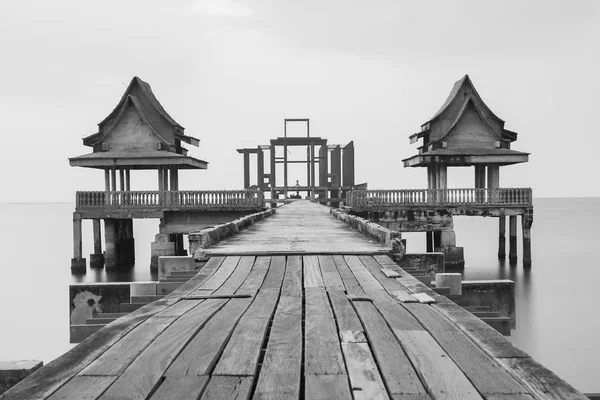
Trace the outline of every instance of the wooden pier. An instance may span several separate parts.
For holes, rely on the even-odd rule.
[[[382,246],[357,235],[327,213],[325,207],[299,200],[279,208],[275,215],[214,248],[222,256],[213,255],[199,273],[171,294],[109,324],[68,352],[33,374],[4,395],[2,399],[370,399],[586,399],[579,392],[531,358],[482,321],[443,296],[437,294],[401,269],[382,250]]]

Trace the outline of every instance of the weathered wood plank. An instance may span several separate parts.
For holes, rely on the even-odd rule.
[[[324,286],[323,278],[321,274],[321,269],[319,265],[319,261],[317,256],[303,256],[304,276],[304,288],[323,288]]]
[[[358,315],[364,326],[379,369],[389,391],[391,395],[400,394],[415,394],[426,395],[427,393],[414,369],[395,336],[386,323],[373,304],[368,302],[358,302],[353,305],[357,311]]]
[[[443,315],[438,312],[432,307],[419,304],[411,304],[405,306],[431,334],[445,351],[460,368],[481,394],[485,396],[492,395],[517,394],[529,393],[527,389],[519,383],[496,362],[480,348],[463,332],[458,328]]]
[[[495,358],[528,358],[528,355],[487,324],[463,308],[455,304],[443,304],[438,303],[430,305],[433,307],[451,320],[479,346],[491,356]]]
[[[344,374],[345,375],[309,375],[305,377],[305,394],[304,398],[307,400],[351,399],[352,397],[348,376]]]
[[[281,291],[281,296],[289,296],[302,297],[302,260],[301,256],[288,256],[287,258],[285,274]]]
[[[252,387],[253,379],[252,377],[231,376],[216,376],[212,375],[210,380],[200,400],[245,400],[249,398]]]
[[[221,353],[231,334],[238,321],[251,303],[251,299],[231,299],[227,303],[219,312],[208,321],[204,327],[189,343],[171,365],[165,373],[165,376],[205,375],[210,373],[218,357]]]
[[[334,290],[328,292],[334,313],[336,318],[341,342],[345,342],[349,343],[354,342],[366,342],[366,338],[364,334],[364,329],[355,311],[347,297],[343,291],[332,291]]]
[[[97,398],[99,394],[105,391],[117,378],[116,376],[76,376],[68,382],[70,383],[62,387],[51,396],[50,395],[49,400],[93,400]]]
[[[388,268],[393,267],[390,269],[394,269],[394,267],[398,267],[398,265],[387,255],[374,255],[373,258],[381,265]]]
[[[256,257],[252,269],[247,277],[243,283],[240,287],[236,292],[238,294],[250,294],[254,295],[258,289],[262,286],[267,273],[271,262],[270,257]]]
[[[109,349],[83,370],[79,375],[98,376],[117,376],[128,367],[143,350],[161,333],[172,323],[175,321],[176,317],[165,317],[153,316],[140,325],[121,340]]]
[[[197,289],[201,285],[208,280],[221,265],[225,258],[226,257],[211,257],[196,275],[192,278],[182,285],[171,294],[177,296],[182,296],[190,293]]]
[[[397,272],[387,268],[384,268],[381,270],[384,275],[389,278],[396,278],[401,276],[400,273]]]
[[[259,375],[254,397],[255,399],[276,398],[298,398],[300,391],[302,343],[302,298],[294,296],[281,296],[273,322],[265,355]]]
[[[198,301],[198,305],[176,321],[145,349],[121,375],[117,380],[108,390],[102,398],[111,399],[145,399],[160,380],[169,366],[194,335],[203,328],[208,320],[226,304],[227,300],[215,300]]]
[[[332,256],[328,255],[319,255],[318,258],[321,269],[324,284],[327,290],[346,290],[342,280],[336,267]]]
[[[364,290],[376,290],[383,289],[383,287],[375,278],[364,265],[357,256],[344,256],[345,261],[347,262],[348,266],[352,272],[363,289]]]
[[[381,265],[371,256],[359,256],[359,258],[363,264],[386,290],[399,300],[403,302],[414,302],[419,301],[410,294],[408,289],[395,279],[391,279],[385,276]]]
[[[275,289],[280,290],[282,285],[282,281],[285,273],[286,265],[286,258],[283,256],[275,256],[271,258],[270,266],[267,275],[264,280],[263,284],[261,288],[264,289]]]
[[[477,391],[464,374],[452,360],[437,343],[433,337],[427,332],[414,330],[394,330],[394,333],[411,361],[428,390],[429,394],[434,398],[465,400],[473,399],[482,400],[482,398]]]
[[[304,341],[305,349],[305,375],[326,375],[345,374],[345,370],[343,357],[340,346],[336,328],[326,291],[320,288],[307,288],[305,291],[305,337]]]
[[[348,294],[351,295],[364,295],[364,292],[358,281],[348,266],[344,257],[342,256],[333,256],[334,262]]]
[[[353,395],[355,400],[389,399],[389,397],[380,374],[377,368],[375,361],[367,343],[341,343],[342,348],[347,367]]]
[[[542,366],[531,358],[503,358],[498,360],[506,368],[516,374],[520,379],[531,391],[535,398],[546,399],[586,400],[588,398],[582,394],[555,374]]]
[[[241,257],[239,261],[235,267],[233,271],[229,276],[227,280],[213,293],[215,295],[232,294],[238,290],[247,277],[251,270],[254,264],[255,257]]]
[[[241,257],[237,256],[233,256],[231,257],[227,257],[216,271],[202,284],[197,288],[200,290],[216,290],[220,288],[225,282],[233,272],[239,261]],[[195,294],[195,291],[190,293],[191,294]]]
[[[166,377],[157,390],[150,399],[153,400],[170,400],[174,399],[181,400],[197,400],[204,390],[208,381],[209,376],[185,376],[181,377]]]
[[[393,330],[424,330],[423,326],[401,305],[396,301],[384,290],[374,290],[367,293],[373,300],[373,303]]]
[[[237,325],[212,374],[215,375],[240,375],[253,376],[257,369],[260,352],[266,335],[269,322],[273,315],[277,302],[279,294],[279,290],[275,289],[265,289],[260,291],[255,300],[242,317]]]
[[[174,296],[159,300],[118,319],[85,340],[71,350],[35,372],[10,390],[10,399],[27,400],[34,398],[46,398],[107,350],[141,323],[158,312],[165,309],[178,301]]]
[[[413,293],[413,295],[412,296],[417,299],[420,303],[427,304],[435,303],[437,301],[425,293]]]

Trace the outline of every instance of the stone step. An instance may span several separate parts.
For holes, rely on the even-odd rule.
[[[484,317],[480,319],[485,322],[489,325],[495,329],[500,333],[505,336],[510,336],[511,332],[511,322],[510,318],[506,317]]]
[[[164,295],[144,295],[142,296],[131,296],[131,303],[150,303],[160,299],[164,297]]]
[[[473,311],[472,314],[477,317],[481,318],[500,317],[500,313],[496,311]]]
[[[488,311],[490,310],[490,306],[465,306],[464,309],[470,312],[484,311]]]
[[[127,313],[132,312],[148,304],[149,303],[121,303],[120,306],[121,311]]]
[[[96,318],[87,319],[86,322],[86,324],[91,325],[99,325],[97,324],[105,325],[110,323],[117,319],[118,318],[100,318],[96,317]]]
[[[101,313],[97,314],[94,318],[119,318],[128,314],[129,313],[121,312],[119,313]]]
[[[446,296],[450,295],[450,288],[446,287],[432,287],[432,290],[441,295]]]

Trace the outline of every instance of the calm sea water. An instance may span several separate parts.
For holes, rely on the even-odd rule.
[[[596,227],[600,226],[600,198],[557,198],[553,199],[536,199],[532,239],[533,268],[524,270],[520,261],[515,267],[497,261],[497,219],[459,217],[455,219],[457,245],[465,247],[465,279],[510,279],[516,281],[517,327],[510,339],[537,360],[583,392],[600,392],[599,372],[600,344],[598,333],[600,329],[600,264],[598,260],[598,240],[595,235]],[[113,274],[89,269],[86,275],[71,275],[70,260],[72,256],[72,220],[73,204],[56,204],[0,204],[0,322],[0,360],[42,359],[46,364],[74,346],[69,344],[69,323],[68,284],[79,282],[154,280],[149,270],[150,244],[158,230],[158,220],[136,220],[134,226],[136,245],[136,268]],[[406,234],[409,252],[425,251],[425,234]],[[84,255],[92,252],[91,221],[84,221]],[[521,253],[519,236],[519,258]]]

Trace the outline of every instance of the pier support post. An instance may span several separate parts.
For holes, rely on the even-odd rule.
[[[533,217],[530,213],[526,215],[522,215],[522,229],[523,251],[523,266],[527,268],[531,267],[532,263],[531,254],[531,228],[533,221]]]
[[[171,241],[171,235],[164,232],[164,227],[161,219],[161,223],[159,227],[159,233],[155,237],[155,241],[151,243],[151,256],[150,267],[151,271],[158,271],[158,258],[161,256],[176,256],[176,243]]]
[[[105,264],[107,270],[113,270],[125,265],[132,265],[135,259],[133,231],[133,219],[105,219]]]
[[[509,218],[509,261],[514,264],[517,260],[517,216],[512,214]]]
[[[427,231],[426,234],[426,251],[429,253],[434,251],[433,242],[433,231]]]
[[[438,230],[432,232],[433,234],[433,243],[434,251],[440,251],[441,245],[441,234],[442,232]]]
[[[498,249],[498,259],[503,260],[505,260],[506,256],[506,217],[502,215],[502,216],[499,217],[499,226]]]
[[[86,259],[82,257],[82,221],[81,214],[77,213],[73,213],[73,257],[71,261],[71,271],[75,273],[86,272]]]
[[[102,252],[101,235],[101,226],[100,219],[93,219],[93,233],[94,249],[94,253],[90,255],[90,268],[103,268],[104,264],[104,256]]]

